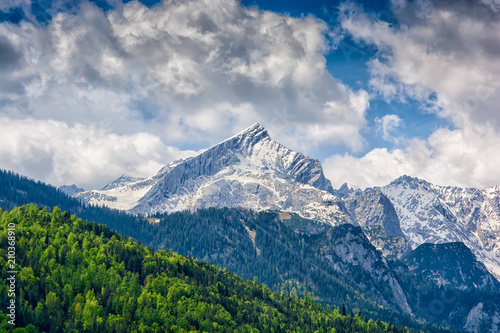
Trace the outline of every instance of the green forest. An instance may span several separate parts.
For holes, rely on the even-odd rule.
[[[321,256],[319,250],[311,251],[313,244],[320,244],[330,241],[321,235],[311,236],[298,233],[279,221],[275,212],[253,212],[228,208],[209,208],[191,213],[181,212],[158,216],[162,221],[149,227],[153,239],[147,244],[156,248],[171,249],[183,255],[188,255],[227,269],[247,279],[252,279],[256,276],[260,281],[265,283],[274,291],[284,291],[288,294],[296,294],[303,297],[309,292],[313,295],[313,299],[324,305],[340,305],[344,302],[348,309],[362,309],[367,317],[403,322],[403,316],[386,307],[382,307],[374,301],[376,297],[368,292],[360,290],[357,283],[367,278],[359,272],[359,276],[348,279],[334,270]],[[378,285],[381,291],[386,286]],[[338,229],[340,238],[343,233]],[[408,318],[407,323],[412,320]]]
[[[35,203],[40,207],[59,207],[64,211],[75,213],[82,219],[101,223],[126,236],[132,237],[136,240],[155,249],[169,249],[185,256],[190,256],[210,263],[250,280],[257,276],[259,282],[267,284],[271,290],[278,292],[284,291],[288,295],[292,293],[304,298],[307,292],[311,293],[314,300],[326,306],[339,306],[345,303],[348,312],[361,310],[369,318],[378,318],[395,323],[421,327],[413,322],[411,318],[406,318],[387,307],[382,307],[375,301],[376,297],[360,289],[355,282],[336,272],[316,254],[308,250],[308,235],[297,234],[294,229],[282,223],[278,223],[277,214],[273,212],[264,212],[258,213],[228,208],[199,210],[195,212],[180,212],[167,215],[158,215],[160,223],[150,224],[145,219],[104,207],[87,205],[76,199],[69,197],[54,187],[9,171],[0,170],[0,209],[9,210],[24,203]],[[254,243],[248,233],[255,233]],[[364,279],[360,274],[358,280]]]
[[[0,209],[9,210],[24,203],[35,203],[40,207],[59,207],[69,215],[73,213],[84,220],[96,221],[155,250],[162,249],[174,251],[184,256],[192,257],[225,269],[244,278],[251,280],[256,277],[273,291],[301,298],[308,297],[321,305],[334,309],[345,304],[347,313],[362,311],[363,317],[390,322],[398,326],[406,325],[415,330],[419,329],[429,332],[450,332],[446,327],[461,327],[461,322],[450,320],[449,313],[459,313],[456,318],[464,318],[461,314],[480,300],[489,304],[497,304],[499,299],[493,295],[483,295],[472,292],[454,293],[454,302],[447,302],[445,310],[438,313],[429,311],[429,305],[436,299],[449,300],[448,292],[410,273],[403,263],[391,262],[394,271],[399,271],[400,282],[408,295],[416,295],[409,298],[418,317],[412,318],[403,315],[380,303],[368,290],[359,287],[359,283],[365,284],[370,277],[361,271],[353,275],[346,276],[335,271],[320,252],[318,246],[331,243],[332,237],[344,237],[341,228],[334,229],[328,237],[324,231],[314,236],[305,234],[295,225],[280,222],[275,212],[253,212],[241,209],[215,208],[157,216],[161,223],[149,223],[145,219],[104,207],[87,205],[61,192],[53,186],[38,182],[12,172],[0,170]],[[386,286],[370,282],[383,294]],[[301,221],[301,223],[313,223],[313,221]]]
[[[341,308],[344,303],[347,314],[361,312],[363,318],[391,322],[399,327],[405,325],[415,331],[419,329],[428,332],[449,332],[450,328],[460,331],[464,325],[469,311],[481,301],[486,311],[493,314],[500,301],[500,293],[491,293],[473,289],[462,290],[445,288],[411,271],[405,263],[397,260],[388,260],[391,269],[395,274],[416,317],[409,317],[398,312],[393,303],[384,303],[381,299],[392,296],[388,285],[373,280],[368,272],[359,269],[345,275],[335,270],[326,258],[327,253],[333,260],[339,260],[333,251],[326,253],[324,249],[337,240],[345,238],[346,231],[357,235],[358,239],[366,238],[358,227],[347,225],[343,227],[324,227],[314,234],[302,231],[319,228],[313,221],[300,220],[300,225],[291,221],[280,221],[276,212],[254,212],[242,209],[228,208],[209,208],[191,212],[187,211],[154,216],[160,223],[149,223],[146,219],[104,207],[88,205],[68,196],[52,186],[32,180],[14,173],[0,170],[0,208],[7,212],[24,203],[34,203],[50,212],[52,207],[57,206],[69,216],[74,213],[83,220],[96,221],[127,237],[131,237],[140,244],[150,247],[148,251],[167,250],[214,265],[251,281],[257,276],[258,284],[266,284],[270,290],[294,298],[307,298],[329,309]],[[367,239],[364,246],[371,247]]]
[[[366,318],[361,313],[348,314],[345,309],[327,309],[314,302],[308,294],[305,298],[272,292],[268,287],[242,278],[207,263],[164,250],[156,251],[110,230],[107,226],[82,220],[55,207],[52,211],[30,204],[7,211],[0,211],[0,266],[2,270],[0,304],[9,304],[8,271],[16,271],[16,300],[15,326],[9,324],[5,305],[0,311],[1,321],[0,331],[27,332],[411,332],[406,328]],[[9,246],[8,226],[14,225],[16,246],[15,265],[10,268],[7,250]]]

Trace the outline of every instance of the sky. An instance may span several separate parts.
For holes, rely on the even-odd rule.
[[[258,122],[266,128],[274,140],[321,161],[326,175],[336,189],[345,182],[354,187],[382,186],[405,174],[437,184],[484,188],[500,183],[500,0],[289,1],[247,0],[134,1],[108,0],[2,0],[0,6],[0,167],[55,185],[76,184],[87,189],[100,188],[123,173],[144,177],[153,175],[166,163],[192,155],[233,135]]]

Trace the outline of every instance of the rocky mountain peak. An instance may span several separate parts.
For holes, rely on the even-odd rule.
[[[59,190],[69,196],[73,196],[74,194],[79,193],[85,191],[83,188],[81,188],[74,184],[70,185],[63,185],[58,188]]]
[[[126,210],[135,214],[152,214],[160,212],[170,212],[211,207],[241,207],[256,210],[267,210],[296,211],[308,218],[318,218],[325,222],[335,224],[341,219],[348,219],[347,215],[333,200],[333,189],[330,182],[325,176],[320,162],[301,153],[296,152],[273,140],[262,125],[256,123],[239,133],[191,157],[168,164],[156,174],[146,179],[130,182],[131,178],[125,175],[114,181],[101,190],[95,190],[81,195],[90,203],[107,205],[111,207]],[[333,202],[326,206],[325,202]]]
[[[123,186],[128,184],[131,183],[143,180],[144,178],[133,177],[127,174],[122,174],[122,175],[113,181],[104,186],[101,190],[108,190]]]
[[[265,128],[258,123],[254,123],[254,124],[244,130],[233,136],[213,146],[207,150],[201,153],[200,155],[205,154],[207,151],[224,149],[237,150],[241,153],[245,155],[249,155],[254,153],[254,147],[259,144],[268,144],[273,142],[269,134]]]
[[[334,189],[333,192],[334,195],[340,198],[346,198],[360,195],[364,192],[361,189],[357,188],[349,188],[348,184],[347,183],[343,183],[339,189]]]
[[[265,139],[270,139],[270,137],[267,131],[263,126],[258,123],[254,123],[254,124],[232,137],[233,138],[238,138],[245,139],[253,141],[259,141]],[[227,140],[231,140],[231,137],[230,139]]]
[[[431,185],[431,184],[427,182],[416,177],[412,177],[408,175],[403,175],[392,181],[388,186],[401,186],[408,187],[414,189],[419,188],[417,187],[427,186]]]
[[[343,201],[348,212],[352,222],[360,225],[365,233],[375,247],[380,250],[389,258],[399,257],[411,249],[400,226],[400,221],[394,208],[388,197],[383,194],[379,189],[373,189],[356,196],[344,198]]]

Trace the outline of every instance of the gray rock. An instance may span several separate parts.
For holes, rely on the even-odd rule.
[[[414,315],[409,305],[405,294],[394,273],[390,267],[386,259],[370,242],[364,234],[360,227],[356,227],[350,224],[345,224],[328,230],[319,244],[319,248],[314,250],[320,253],[322,253],[336,271],[356,281],[363,289],[368,290],[379,298],[379,302],[411,316]]]
[[[108,190],[124,186],[128,184],[137,182],[142,180],[145,178],[133,177],[132,176],[125,174],[124,174],[120,176],[120,177],[104,186],[101,190]]]
[[[358,224],[363,230],[374,246],[381,251],[388,258],[399,258],[411,249],[410,245],[400,227],[399,219],[395,210],[389,199],[379,190],[371,190],[363,193],[357,196],[344,199],[345,206],[354,224]]]
[[[68,195],[68,196],[72,196],[77,193],[83,192],[86,191],[82,188],[80,188],[74,184],[70,185],[63,185],[58,188],[59,190],[60,191]]]
[[[494,187],[483,190],[472,188],[465,188],[434,185],[421,179],[404,176],[379,189],[392,201],[400,222],[401,228],[413,249],[424,243],[436,243],[463,242],[496,278],[500,279],[500,187]]]
[[[322,202],[321,196],[334,192],[330,182],[325,178],[320,162],[293,151],[272,140],[266,130],[260,124],[255,124],[239,134],[218,144],[198,155],[162,169],[155,178],[159,179],[130,212],[134,213],[149,214],[174,210],[213,207],[242,207],[260,210],[265,209],[292,209],[296,207],[298,211],[311,202]]]

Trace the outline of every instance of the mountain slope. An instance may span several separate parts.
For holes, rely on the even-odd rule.
[[[155,248],[169,248],[211,262],[250,279],[256,275],[276,291],[284,290],[292,294],[306,295],[308,291],[313,293],[313,298],[325,304],[347,304],[349,309],[360,309],[367,317],[378,318],[383,317],[395,323],[404,323],[428,332],[442,331],[433,324],[438,324],[472,332],[498,332],[500,328],[497,322],[490,321],[499,317],[500,294],[473,290],[451,290],[437,287],[433,282],[419,276],[397,261],[386,261],[370,244],[359,228],[347,224],[337,228],[300,218],[293,214],[289,214],[266,212],[253,212],[240,209],[204,209],[193,212],[177,212],[160,218],[160,223],[148,223],[124,213],[120,214],[106,208],[86,206],[79,201],[68,197],[53,187],[5,172],[0,174],[0,190],[1,204],[15,205],[32,199],[44,203],[60,200],[63,205],[74,205],[71,211],[80,211],[112,225],[117,230]],[[396,290],[390,284],[391,276],[396,278],[405,295],[409,306],[420,322],[421,318],[434,325],[418,325],[411,319],[374,303],[374,299],[394,309],[399,309],[399,303],[395,301]],[[34,266],[39,260],[39,253],[60,255],[65,252],[38,251],[32,258]],[[135,255],[131,253],[124,265],[138,266],[141,260],[134,259]],[[44,232],[30,234],[46,238],[39,245],[53,243]],[[92,230],[101,235],[103,226],[92,225]],[[45,223],[55,223],[59,219],[44,218]],[[16,221],[23,221],[23,217],[18,215]],[[94,246],[99,243],[88,241]],[[32,299],[41,300],[40,296]],[[388,263],[389,271],[384,263]]]
[[[394,274],[388,264],[386,259],[375,248],[366,237],[360,227],[356,227],[349,224],[345,224],[340,226],[329,229],[319,237],[314,237],[315,241],[310,250],[321,253],[324,257],[337,272],[349,277],[358,283],[362,290],[369,291],[378,297],[378,301],[399,311],[407,315],[413,316],[413,313],[409,305],[405,295]]]
[[[344,196],[343,201],[351,219],[351,223],[360,225],[372,244],[388,258],[399,258],[411,249],[409,243],[401,229],[399,219],[395,210],[391,202],[381,191],[376,189],[359,194],[355,196]]]
[[[126,213],[122,211],[111,209],[107,207],[99,207],[86,204],[80,200],[67,195],[53,186],[42,182],[33,180],[10,171],[0,170],[0,209],[9,210],[26,203],[34,203],[41,207],[52,207],[57,206],[63,210],[78,214],[81,218],[89,220],[97,220],[115,230],[128,236],[136,238],[141,237],[141,241],[145,243],[149,241],[148,233],[143,230],[149,226],[146,220]]]
[[[104,186],[101,190],[110,190],[118,187],[122,187],[127,185],[131,183],[137,182],[142,180],[145,178],[140,178],[129,176],[131,175],[123,174],[115,180],[111,182]]]
[[[382,329],[393,332],[410,333],[408,329],[380,322],[366,330],[369,324],[360,316],[353,317],[320,307],[309,298],[286,297],[272,292],[266,287],[248,281],[208,264],[165,251],[154,252],[110,230],[106,226],[85,222],[56,208],[50,213],[33,205],[20,207],[0,215],[0,242],[3,246],[0,252],[0,268],[2,272],[0,288],[6,291],[11,270],[16,270],[16,312],[14,318],[8,316],[0,308],[0,331],[56,332],[63,331],[98,332],[260,332],[312,332],[317,330],[351,332],[378,332]],[[15,224],[17,248],[15,267],[9,269],[6,249],[8,241],[8,224]],[[11,304],[7,291],[0,294],[1,304]]]
[[[81,192],[82,192],[86,191],[82,188],[77,187],[75,184],[71,184],[73,185],[63,185],[58,188],[58,190],[64,193],[69,196],[73,196],[75,194]]]
[[[178,212],[159,217],[161,221],[151,226],[150,232],[155,236],[150,246],[174,250],[180,253],[202,259],[249,279],[255,276],[275,290],[283,290],[303,296],[309,291],[316,300],[326,305],[346,304],[348,308],[358,308],[369,317],[377,317],[397,323],[404,323],[428,332],[436,331],[434,326],[419,326],[410,318],[402,314],[407,311],[406,303],[419,322],[450,326],[462,332],[468,316],[475,325],[489,324],[487,315],[499,310],[500,294],[473,289],[460,290],[444,288],[411,270],[403,263],[386,259],[372,246],[360,227],[347,224],[332,227],[324,224],[312,234],[299,232],[294,223],[284,219],[282,223],[275,212],[253,212],[240,209],[222,208],[211,208],[188,212]],[[470,312],[479,303],[484,304],[483,311]],[[496,327],[483,332],[497,332]],[[308,230],[301,224],[301,230]]]
[[[410,268],[414,272],[421,276],[434,281],[439,285],[462,290],[471,289],[476,289],[488,292],[500,292],[500,283],[491,275],[483,264],[477,260],[471,251],[461,242],[454,243],[433,244],[427,243],[421,245],[404,257],[404,261]]]
[[[400,221],[401,228],[413,248],[424,243],[436,243],[463,242],[497,279],[500,279],[500,188],[496,187],[483,190],[476,189],[434,185],[420,179],[404,176],[379,189],[392,201]]]
[[[348,224],[341,225],[345,228],[327,226],[320,232],[311,236],[297,232],[279,220],[278,214],[269,212],[253,212],[241,209],[219,208],[211,208],[190,213],[186,212],[173,213],[163,217],[159,223],[155,225],[155,236],[151,245],[158,248],[173,249],[184,255],[190,255],[207,261],[249,279],[256,277],[274,290],[294,291],[303,297],[309,291],[320,303],[328,305],[338,305],[345,303],[348,308],[361,308],[365,314],[390,320],[400,322],[394,311],[399,311],[405,300],[400,300],[380,277],[385,276],[394,278],[393,274],[380,254],[370,243],[359,228]],[[337,246],[349,247],[352,245],[341,241],[348,238],[354,244],[359,244],[355,253],[350,256],[344,256],[345,251],[335,252]],[[384,304],[386,308],[379,308],[379,304]],[[375,258],[372,262],[365,258]],[[376,271],[380,275],[371,274]]]
[[[340,208],[334,200],[333,191],[330,181],[325,178],[319,161],[295,152],[272,140],[266,130],[260,124],[255,124],[242,132],[212,147],[193,157],[173,162],[163,168],[155,175],[140,181],[127,183],[117,187],[80,193],[76,195],[89,203],[103,204],[137,214],[149,215],[153,214],[211,207],[240,207],[257,210],[276,210],[296,212],[307,218],[314,218],[330,224],[348,223],[348,217]],[[328,206],[324,202],[332,202]]]

